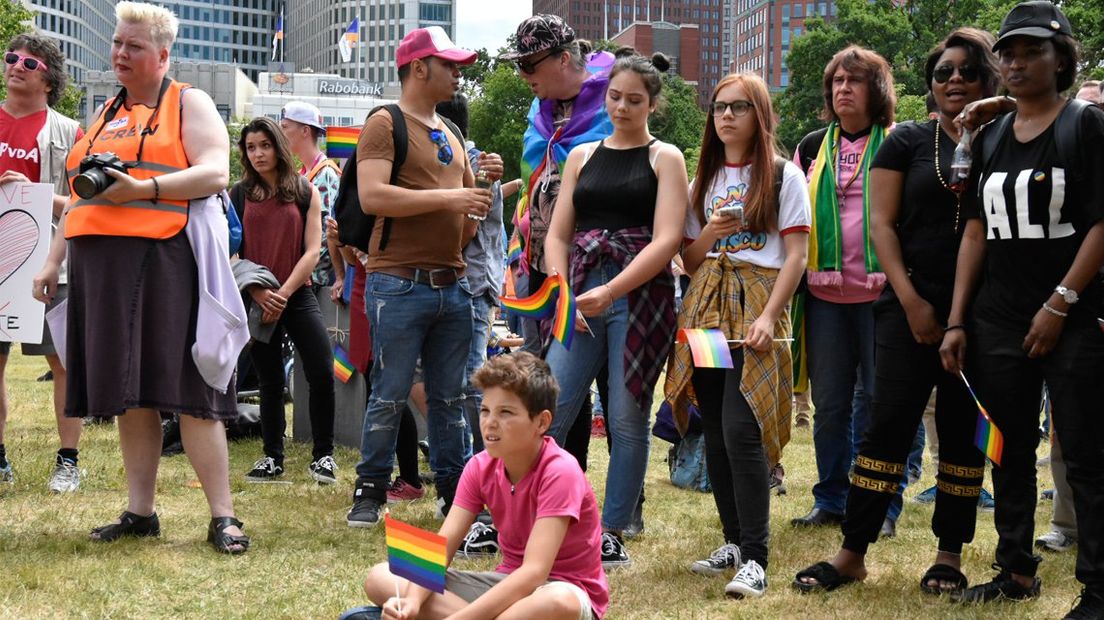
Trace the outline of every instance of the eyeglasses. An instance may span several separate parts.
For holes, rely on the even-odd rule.
[[[429,136],[432,141],[437,147],[437,160],[443,165],[449,165],[453,159],[453,151],[445,132],[439,129],[434,129],[429,131]]]
[[[528,61],[516,60],[515,63],[520,72],[530,75],[534,74],[538,65],[554,55],[551,51],[549,53],[537,60],[533,61]]]
[[[741,117],[747,114],[755,105],[750,101],[744,100],[731,101],[733,102],[716,101],[712,102],[710,108],[713,115],[718,117],[723,116],[726,110],[730,110],[734,117]]]
[[[959,67],[949,64],[944,64],[935,68],[932,74],[933,79],[940,84],[944,84],[950,80],[956,70],[961,78],[966,82],[971,83],[978,81],[980,77],[980,72],[978,68],[971,65],[963,65]]]
[[[5,64],[15,66],[21,63],[24,69],[30,71],[40,70],[47,73],[47,68],[44,62],[38,60],[32,57],[20,55],[14,52],[9,52],[4,55]]]

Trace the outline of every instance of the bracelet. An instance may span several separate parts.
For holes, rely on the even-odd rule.
[[[1058,317],[1063,318],[1067,317],[1068,313],[1057,310],[1052,307],[1045,301],[1042,308],[1049,313]]]
[[[155,204],[159,201],[159,184],[155,176],[150,178],[153,183],[154,189],[154,196],[152,202]]]
[[[613,295],[612,290],[608,284],[603,285],[607,292],[610,297],[610,300],[611,306],[615,299],[614,293]]]
[[[949,325],[943,329],[945,333],[955,330],[961,330],[966,331],[966,324],[956,324],[954,325]]]

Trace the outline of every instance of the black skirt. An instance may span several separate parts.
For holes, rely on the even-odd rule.
[[[200,376],[190,352],[195,339],[198,300],[197,267],[185,232],[166,240],[105,236],[79,236],[69,241],[69,292],[66,364],[68,377],[65,414],[70,417],[107,417],[124,414],[127,409],[146,408],[208,419],[231,420],[237,417],[236,396],[232,383],[225,395],[209,387]]]

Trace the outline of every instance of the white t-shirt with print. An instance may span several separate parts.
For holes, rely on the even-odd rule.
[[[730,258],[763,267],[779,269],[784,265],[785,251],[782,237],[793,232],[809,232],[811,220],[808,190],[804,176],[795,164],[787,162],[784,168],[777,230],[759,233],[739,232],[717,241],[712,249],[707,253],[707,257],[717,257],[722,252],[727,252]],[[717,208],[743,206],[750,192],[752,165],[725,164],[724,168],[718,173],[705,197],[704,214],[707,222]],[[692,205],[687,214],[684,236],[689,240],[696,240],[701,233],[702,226],[695,211],[697,205]]]

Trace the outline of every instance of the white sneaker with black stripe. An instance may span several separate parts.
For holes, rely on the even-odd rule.
[[[696,561],[691,564],[690,570],[696,574],[710,576],[717,576],[730,569],[734,569],[741,564],[741,554],[740,549],[736,544],[726,543],[712,552],[708,558]]]
[[[738,599],[746,597],[759,597],[764,593],[767,587],[767,579],[764,569],[754,560],[749,560],[743,564],[735,576],[725,587],[726,596]]]
[[[499,552],[498,531],[494,528],[477,521],[473,523],[458,549],[459,553],[468,558],[477,557],[493,556]]]
[[[336,471],[337,467],[333,457],[328,455],[320,458],[309,465],[309,472],[312,478],[320,484],[327,485],[336,483]]]

